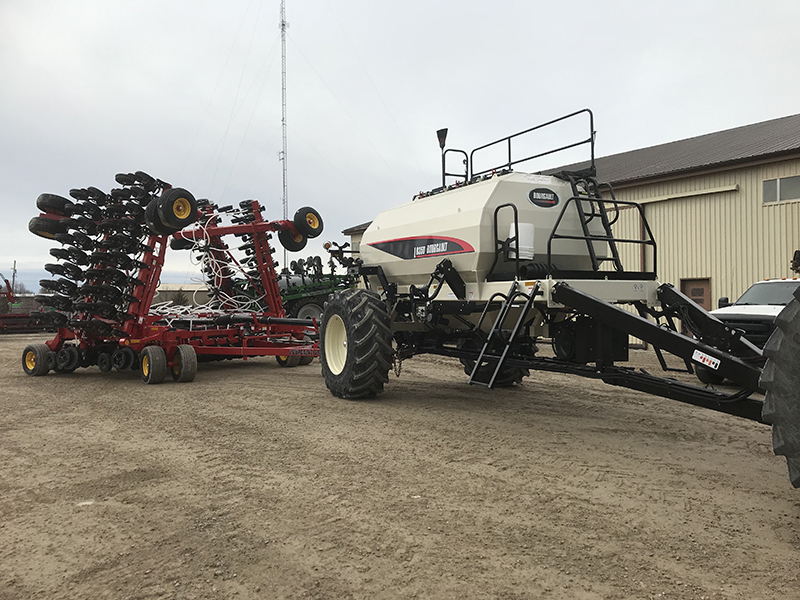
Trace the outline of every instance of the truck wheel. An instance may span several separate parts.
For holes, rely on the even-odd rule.
[[[194,380],[197,372],[197,356],[194,347],[188,344],[182,344],[177,347],[174,359],[177,363],[171,367],[172,379],[178,382],[190,382]]]
[[[323,222],[321,217],[317,211],[310,207],[302,207],[296,211],[293,221],[297,229],[308,238],[317,238],[323,231]]]
[[[772,435],[774,454],[786,456],[790,481],[795,488],[800,488],[800,371],[797,358],[800,353],[800,294],[796,291],[794,300],[785,307],[776,319],[776,328],[764,347],[764,351],[767,361],[760,380],[760,385],[767,391],[762,412],[763,419],[773,425]]]
[[[326,385],[333,395],[341,398],[356,399],[373,397],[383,391],[384,384],[388,383],[388,373],[391,367],[392,345],[391,320],[384,304],[376,293],[361,289],[348,289],[335,293],[326,305],[321,325],[320,360]]]
[[[40,376],[45,375],[49,372],[48,355],[51,350],[44,344],[32,344],[25,348],[22,355],[22,366],[25,373],[31,376]]]
[[[693,365],[697,378],[702,382],[706,384],[718,385],[724,381],[724,377],[720,375],[711,369],[700,365]]]
[[[141,352],[140,366],[141,378],[144,383],[149,384],[159,384],[163,382],[167,373],[167,364],[166,355],[163,349],[159,346],[148,346]]]

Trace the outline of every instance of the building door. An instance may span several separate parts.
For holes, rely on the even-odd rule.
[[[699,278],[697,279],[681,279],[680,286],[681,292],[709,312],[712,308],[710,278]]]

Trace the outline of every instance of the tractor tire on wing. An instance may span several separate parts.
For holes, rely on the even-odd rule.
[[[773,448],[776,455],[786,456],[790,481],[795,488],[800,488],[800,371],[798,360],[800,353],[800,289],[794,293],[795,299],[784,308],[775,321],[776,328],[764,347],[764,355],[768,358],[760,380],[760,386],[767,391],[762,413],[763,420],[773,425]]]
[[[376,292],[360,289],[349,289],[335,293],[326,305],[321,326],[320,360],[326,385],[333,395],[341,398],[354,399],[371,398],[382,392],[388,378],[393,352],[392,345],[391,320],[384,303]]]

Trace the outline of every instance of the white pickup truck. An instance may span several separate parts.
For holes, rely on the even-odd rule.
[[[774,329],[774,320],[784,307],[792,300],[794,291],[800,287],[800,278],[769,279],[757,282],[749,288],[733,303],[729,303],[728,298],[724,297],[719,299],[719,308],[710,313],[727,324],[744,332],[744,337],[759,347],[763,347]],[[721,383],[722,379],[713,371],[699,366],[696,370],[698,378],[705,383]]]

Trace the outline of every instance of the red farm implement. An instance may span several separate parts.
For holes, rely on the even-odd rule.
[[[169,372],[176,381],[192,381],[195,376],[198,362],[274,355],[282,367],[309,363],[318,353],[318,327],[315,320],[287,318],[283,309],[270,242],[274,231],[287,249],[295,252],[323,231],[321,216],[311,207],[298,210],[293,221],[265,221],[258,201],[245,200],[237,207],[220,207],[141,172],[115,176],[120,186],[107,194],[96,188],[69,190],[74,201],[48,194],[41,195],[36,204],[43,214],[30,220],[29,231],[62,244],[49,252],[61,262],[44,265],[57,279],[39,281],[45,293],[35,296],[47,309],[44,317],[58,330],[53,340],[24,348],[21,366],[28,375],[44,375],[51,371],[66,373],[96,365],[102,372],[139,370],[145,383],[161,383]],[[154,304],[168,244],[175,250],[190,250],[201,263],[211,300],[204,306],[191,308],[164,303]],[[229,236],[241,240],[234,249],[224,241]],[[223,217],[232,220],[230,225],[222,225]]]

